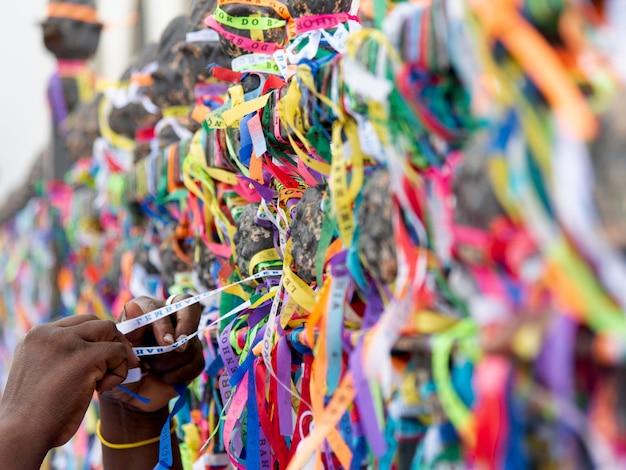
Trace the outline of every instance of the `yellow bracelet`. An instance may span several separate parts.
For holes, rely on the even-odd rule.
[[[137,448],[156,443],[160,441],[160,435],[156,437],[134,443],[120,444],[116,444],[108,442],[102,435],[101,430],[101,421],[98,419],[96,429],[96,434],[102,445],[115,450],[124,450]],[[172,433],[175,429],[174,424],[169,432]]]

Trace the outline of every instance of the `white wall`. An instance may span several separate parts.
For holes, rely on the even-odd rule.
[[[46,90],[47,81],[53,69],[53,62],[42,44],[39,22],[44,15],[46,0],[21,0],[17,2],[4,3],[0,21],[0,204],[2,204],[11,190],[20,185],[27,174],[36,155],[48,140],[49,124]]]
[[[98,0],[98,9],[102,20],[109,25],[103,32],[99,52],[96,61],[99,73],[109,79],[117,79],[125,70],[133,54],[133,26],[128,25],[128,21],[132,16],[137,3],[133,0]],[[158,41],[162,32],[171,19],[178,15],[190,12],[191,0],[142,0],[146,27],[145,35],[148,42]]]
[[[162,32],[171,19],[183,13],[190,13],[191,0],[143,0],[144,9],[146,17],[146,37],[148,42],[158,41]]]
[[[102,33],[96,62],[99,75],[109,80],[115,80],[119,78],[126,68],[132,55],[133,26],[131,22],[135,8],[135,0],[98,0],[97,4],[100,18],[106,25]]]
[[[47,82],[54,69],[53,57],[43,47],[39,22],[44,16],[47,0],[21,0],[5,4],[0,19],[0,206],[4,203],[11,191],[20,185],[26,177],[35,158],[48,141],[50,120],[46,97]],[[136,4],[135,0],[98,0],[100,17],[107,26],[103,32],[98,55],[94,62],[99,75],[104,78],[115,80],[123,73],[132,56],[133,26],[130,22]],[[169,21],[178,14],[190,12],[191,0],[143,0],[146,17],[146,34],[149,40],[156,41]]]

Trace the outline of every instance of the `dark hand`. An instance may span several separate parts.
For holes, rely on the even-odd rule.
[[[106,393],[108,399],[113,398],[141,411],[149,412],[156,411],[166,406],[176,395],[173,385],[181,383],[188,384],[200,374],[204,367],[204,360],[201,343],[197,337],[173,352],[141,358],[143,377],[140,382],[128,385],[129,389],[150,400],[147,404],[141,402],[126,394],[117,391]],[[168,346],[185,336],[189,336],[197,331],[202,309],[198,303],[184,309],[171,316],[162,319],[127,335],[133,346]],[[164,302],[146,297],[140,297],[128,303],[125,307],[123,319],[132,319],[164,306]],[[185,296],[179,296],[173,301],[181,301]]]
[[[99,320],[93,315],[80,315],[33,328],[17,348],[5,390],[0,405],[0,425],[11,428],[3,436],[13,433],[30,439],[22,444],[23,452],[29,453],[32,445],[36,453],[44,453],[51,448],[65,444],[77,431],[95,390],[102,391],[111,390],[125,379],[128,369],[137,366],[138,362],[131,349],[130,343],[117,329],[113,322]],[[7,448],[0,448],[0,460],[7,457]]]

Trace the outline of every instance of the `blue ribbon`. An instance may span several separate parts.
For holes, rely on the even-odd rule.
[[[367,456],[368,449],[366,439],[362,436],[357,437],[357,443],[353,451],[353,455],[351,463],[350,470],[361,470],[363,465],[363,461]]]
[[[255,377],[254,368],[254,361],[250,361],[248,372],[248,392],[247,415],[246,457],[246,468],[251,469],[261,469],[260,450],[260,424],[258,412],[258,405],[256,399]]]
[[[349,284],[347,273],[343,276],[336,277],[331,287],[330,302],[329,311],[327,317],[327,355],[328,359],[327,382],[327,394],[332,394],[338,387],[341,379],[342,363],[342,339],[343,315],[346,292]]]
[[[253,150],[253,144],[251,136],[248,127],[248,122],[252,117],[252,115],[248,115],[243,118],[240,123],[240,149],[239,156],[240,162],[246,166],[249,166],[252,152]]]
[[[147,398],[142,396],[131,390],[123,385],[119,384],[117,387],[119,390],[131,396],[141,402],[145,404],[146,404],[150,403],[150,399]]]
[[[235,371],[231,377],[230,381],[231,387],[236,387],[244,379],[246,372],[248,372],[255,357],[255,354],[249,354],[244,361]]]
[[[173,455],[171,441],[171,433],[170,429],[171,425],[171,419],[182,409],[186,402],[186,394],[187,386],[178,383],[175,388],[179,396],[171,412],[168,416],[162,428],[160,436],[159,453],[159,460],[153,470],[170,470],[173,464]]]
[[[222,360],[221,356],[217,355],[214,360],[210,363],[208,363],[205,369],[206,372],[209,377],[216,377],[224,366],[223,360]]]

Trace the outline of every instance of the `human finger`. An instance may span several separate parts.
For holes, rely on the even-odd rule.
[[[133,301],[126,303],[123,309],[123,312],[120,318],[121,322],[122,321],[128,320],[136,318],[140,316],[144,313],[142,309],[138,304]],[[125,336],[133,345],[138,346],[144,344],[143,338],[146,331],[152,331],[151,328],[147,330],[151,325],[146,325],[128,333]]]
[[[175,340],[174,341],[175,328],[170,317],[166,317],[156,321],[153,325],[153,331],[155,338],[157,342],[160,346],[165,346],[173,344]]]
[[[152,324],[152,331],[158,345],[165,346],[172,344],[174,341],[174,336],[175,330],[170,317],[168,316],[157,321]],[[147,297],[140,297],[127,304],[127,313],[130,319],[160,308],[164,306],[163,302],[159,300]],[[140,315],[136,315],[137,309],[132,307],[132,304],[137,305],[141,311]]]
[[[205,364],[204,358],[202,354],[196,354],[191,361],[185,364],[181,367],[165,374],[160,377],[164,382],[169,384],[188,383],[195,379],[200,374],[204,368]]]
[[[63,327],[65,328],[74,326],[79,325],[88,321],[98,320],[99,319],[96,315],[87,314],[83,315],[75,315],[64,318],[54,322],[51,324],[52,326]]]
[[[125,359],[116,366],[113,366],[114,363],[112,363],[112,368],[109,368],[102,379],[97,383],[96,389],[99,391],[108,391],[112,390],[117,386],[124,382],[124,381],[128,375],[129,364]]]
[[[113,342],[117,341],[123,345],[126,351],[126,356],[129,363],[133,368],[139,365],[139,361],[132,350],[132,346],[128,339],[119,331],[113,321],[101,320],[93,320],[68,328],[68,330],[76,334],[85,341],[94,343],[99,342]]]
[[[107,320],[93,320],[69,327],[69,331],[73,332],[86,341],[91,342],[96,342],[109,341],[107,342],[118,341],[124,343],[128,341],[118,330],[114,322]]]
[[[179,341],[185,337],[191,335],[197,331],[202,312],[202,306],[198,303],[197,303],[181,309],[176,315],[176,322],[175,335],[176,341]],[[175,297],[174,302],[180,301],[191,296],[187,295]],[[189,343],[186,343],[176,350],[181,352],[187,349]]]
[[[121,342],[99,342],[95,343],[89,343],[85,351],[80,354],[92,369],[94,382],[99,391],[109,390],[120,384],[125,380],[128,370],[128,356],[126,347]]]
[[[195,355],[202,355],[202,344],[196,337],[190,341],[187,349],[182,352],[171,352],[166,354],[142,357],[142,362],[148,364],[151,372],[160,376],[176,370],[193,361]]]

